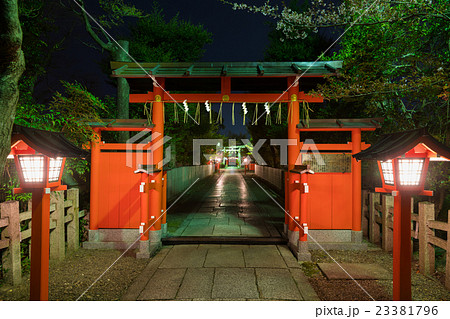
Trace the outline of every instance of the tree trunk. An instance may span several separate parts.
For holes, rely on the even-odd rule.
[[[22,42],[22,33],[18,13],[18,7],[17,0],[0,0],[0,24],[1,28],[0,39],[0,130],[0,173],[3,172],[6,162],[6,158],[10,151],[11,139],[11,132],[14,121],[17,103],[19,98],[18,82],[25,68],[25,62],[23,52],[21,48]]]
[[[122,119],[129,119],[129,93],[130,89],[127,80],[119,77],[117,80],[117,118]],[[129,50],[129,41],[124,40],[117,41],[122,48],[118,47],[112,52],[112,59],[115,61],[126,62],[130,62],[129,56],[127,54]],[[119,138],[119,142],[125,143],[129,137],[129,132],[120,132]]]

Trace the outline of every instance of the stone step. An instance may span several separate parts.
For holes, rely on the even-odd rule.
[[[178,237],[173,237],[163,238],[162,241],[163,245],[193,244],[225,244],[248,245],[262,245],[283,244],[287,244],[287,240],[284,238],[278,237],[245,237],[241,236],[237,237],[229,236],[182,236]]]

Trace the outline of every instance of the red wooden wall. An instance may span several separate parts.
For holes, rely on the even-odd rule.
[[[99,203],[99,210],[98,214],[99,221],[98,228],[138,228],[140,220],[140,195],[139,190],[140,178],[140,174],[134,174],[136,163],[136,153],[132,153],[133,155],[132,167],[126,167],[126,156],[132,154],[124,152],[100,152],[100,169],[99,176],[100,180]]]
[[[308,211],[307,221],[310,229],[352,229],[352,180],[351,173],[316,173],[308,176],[308,183],[310,186],[310,194],[307,211]]]

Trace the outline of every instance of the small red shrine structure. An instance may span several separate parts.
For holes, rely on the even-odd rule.
[[[321,172],[312,170],[311,173],[292,171],[296,175],[289,175],[295,179],[289,183],[291,190],[286,200],[288,207],[291,200],[298,202],[300,197],[300,207],[296,206],[292,207],[299,209],[299,222],[301,226],[291,219],[288,224],[288,234],[295,236],[299,235],[299,259],[309,259],[308,249],[317,248],[319,242],[322,247],[329,248],[343,248],[347,245],[351,249],[363,249],[367,246],[362,244],[361,220],[362,216],[361,201],[361,163],[351,158],[351,164],[349,168],[344,168],[340,171],[332,170]],[[308,144],[302,141],[298,145],[298,156],[296,164],[305,164],[304,158],[307,153],[312,150],[322,154],[335,154],[344,155],[343,160],[350,160],[350,158],[345,158],[346,153],[350,156],[368,148],[370,145],[361,141],[361,131],[373,131],[382,126],[383,118],[370,118],[366,119],[312,119],[307,123],[301,120],[297,127],[296,134],[300,135],[300,132],[351,132],[351,141],[346,144]],[[310,237],[306,236],[303,225],[307,227]],[[296,238],[289,241],[294,243]],[[296,187],[296,183],[303,187]]]

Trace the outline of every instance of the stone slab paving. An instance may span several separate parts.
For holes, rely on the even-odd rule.
[[[284,260],[279,251],[275,245],[256,245],[250,247],[250,249],[243,251],[244,255],[244,259],[247,267],[262,268],[288,268]]]
[[[259,294],[255,276],[255,269],[247,268],[217,268],[214,279],[214,283],[212,291],[212,299],[229,300],[255,299],[259,297]]]
[[[209,236],[213,235],[214,225],[194,225],[192,226],[187,226],[183,231],[180,236]]]
[[[240,226],[238,225],[214,225],[213,235],[216,236],[240,236],[241,234]]]
[[[174,246],[162,262],[159,268],[182,268],[203,267],[205,261],[207,250],[205,249],[198,249],[198,245],[180,245],[178,246]]]
[[[237,247],[229,246],[231,247],[226,247],[219,249],[209,249],[204,266],[205,267],[236,267],[240,268],[245,267],[244,255],[241,247]]]
[[[266,245],[202,245],[178,245],[165,247],[152,258],[144,270],[123,296],[122,300],[319,300],[292,254],[288,254],[289,250],[286,246]]]
[[[377,264],[346,263],[341,263],[340,266],[335,263],[318,263],[318,266],[327,278],[331,280],[336,279],[352,279],[351,276],[354,279],[368,280],[373,279],[383,279],[387,280],[392,279],[392,273],[384,268]]]
[[[202,300],[207,300],[211,299],[211,293],[214,276],[215,268],[188,268],[185,275],[182,283],[177,294],[176,299],[187,300],[195,299]]]
[[[265,227],[263,228],[255,227],[252,225],[240,225],[241,233],[243,236],[254,237],[270,237],[270,232]]]
[[[294,280],[289,270],[288,269],[266,268],[255,268],[256,272],[257,284],[260,291],[260,295],[262,299],[279,300],[301,300],[302,298]]]
[[[138,300],[173,300],[176,296],[180,286],[183,280],[186,270],[184,267],[179,269],[157,269],[157,270],[139,296]]]

